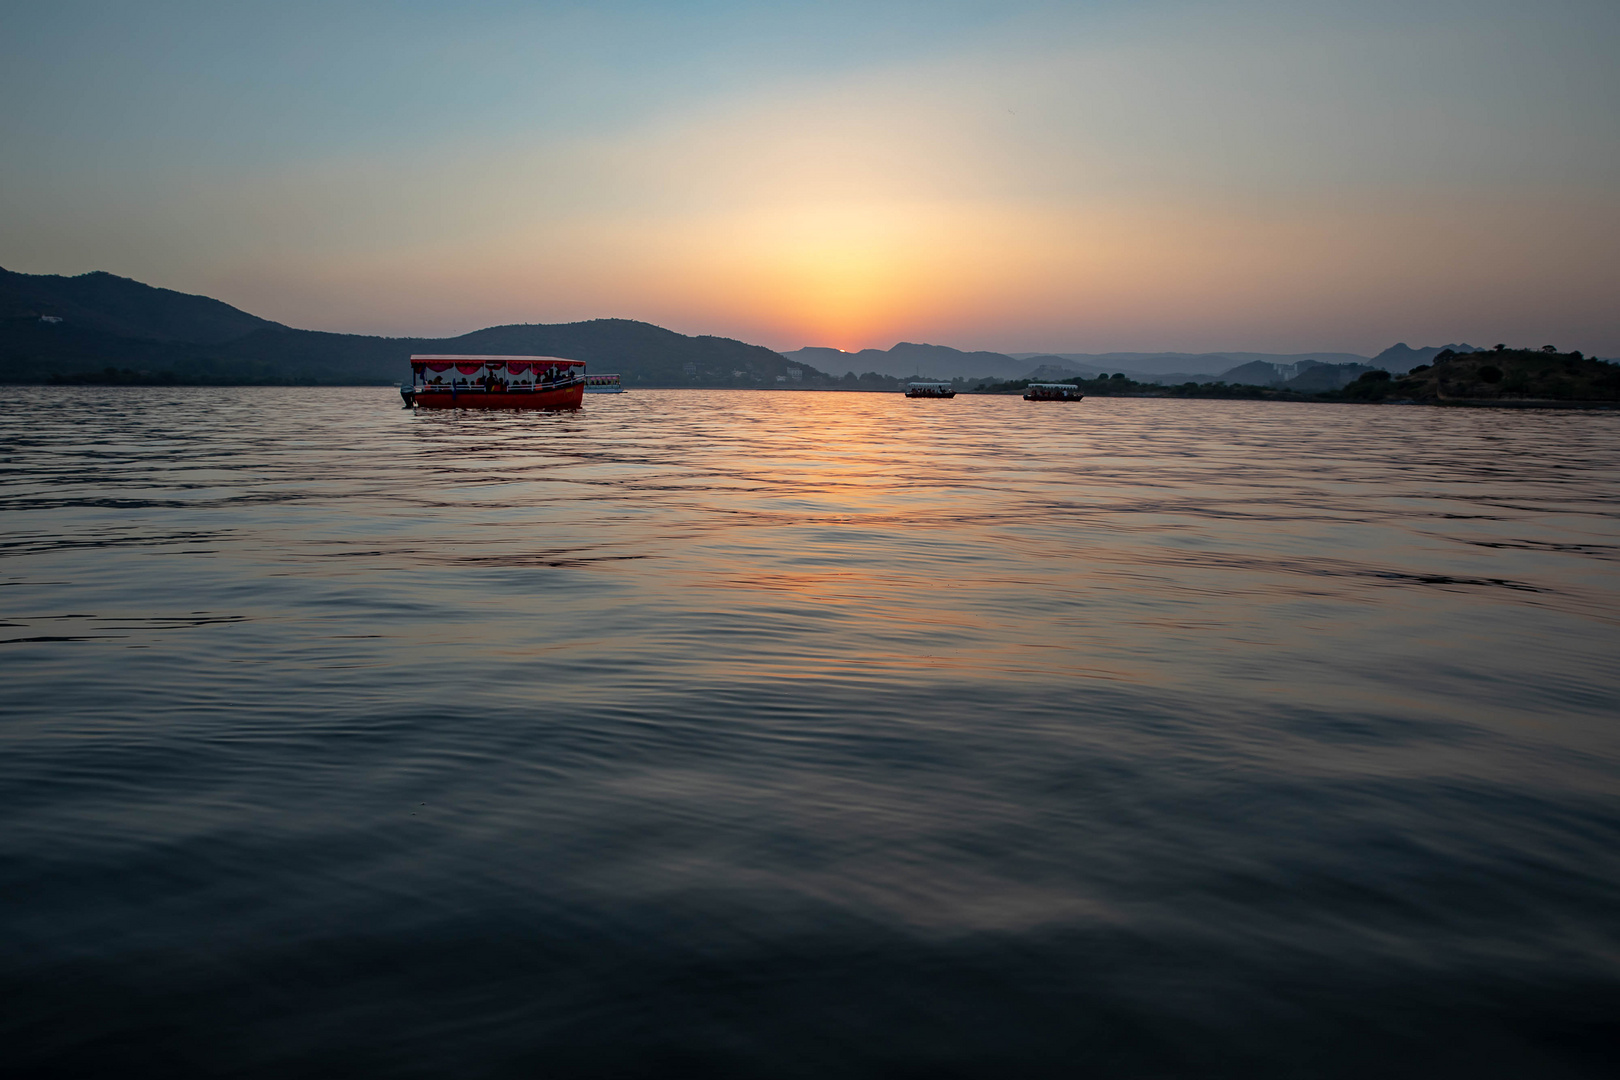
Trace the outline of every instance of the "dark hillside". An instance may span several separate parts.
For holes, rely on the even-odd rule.
[[[689,337],[646,323],[617,318],[566,324],[518,324],[486,328],[451,339],[386,338],[284,329],[262,330],[231,344],[226,350],[231,356],[258,363],[272,363],[318,381],[392,382],[408,376],[407,358],[413,353],[517,355],[550,355],[586,360],[592,371],[620,373],[627,384],[652,386],[772,384],[791,366],[778,354],[762,347],[719,337]]]
[[[278,327],[277,323],[262,319],[215,299],[159,288],[99,271],[72,277],[22,274],[0,269],[0,319],[13,320],[50,316],[62,319],[64,326],[116,336],[166,342],[216,344],[236,339],[259,329]]]
[[[799,368],[803,374],[820,374],[805,364],[790,364],[779,354],[764,347],[715,336],[688,337],[647,323],[620,319],[600,319],[577,323],[548,325],[515,325],[489,328],[443,342],[446,351],[534,353],[586,360],[595,371],[620,371],[629,383],[643,382],[649,385],[732,385],[775,381],[776,376],[786,374],[789,367]]]
[[[106,368],[129,369],[138,382],[224,384],[273,384],[311,381],[281,365],[248,360],[228,354],[229,347],[118,336],[68,321],[56,324],[42,323],[36,316],[19,319],[0,320],[0,383],[45,383],[103,372]]]
[[[491,327],[449,339],[389,338],[298,330],[245,313],[218,300],[156,288],[101,272],[69,277],[18,274],[0,269],[0,382],[137,382],[219,384],[389,384],[408,378],[411,353],[534,354],[584,359],[595,372],[619,372],[629,386],[803,386],[821,379],[820,371],[761,347],[713,336],[690,337],[643,322],[613,318],[566,324],[528,324]]]
[[[1339,393],[1344,399],[1369,401],[1406,400],[1436,403],[1483,404],[1533,404],[1537,402],[1620,402],[1620,365],[1585,357],[1580,352],[1562,353],[1549,346],[1538,350],[1498,348],[1491,351],[1457,352],[1447,349],[1437,354],[1432,365],[1420,365],[1403,377],[1392,377],[1385,371],[1368,372]]]

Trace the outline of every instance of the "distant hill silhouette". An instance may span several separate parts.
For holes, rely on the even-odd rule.
[[[260,329],[282,328],[280,324],[253,316],[221,301],[152,286],[99,271],[73,277],[22,274],[0,269],[0,319],[56,317],[73,326],[112,336],[167,342],[215,344],[237,339]]]
[[[888,350],[866,349],[853,353],[825,347],[808,347],[781,354],[790,360],[811,365],[838,376],[852,371],[856,376],[870,372],[898,378],[919,376],[944,379],[985,377],[1018,378],[1033,366],[1005,354],[985,351],[966,352],[945,346],[900,342]]]
[[[627,385],[669,386],[690,385],[732,385],[739,382],[772,382],[790,366],[772,350],[730,339],[706,336],[690,337],[647,323],[621,319],[600,319],[568,324],[518,324],[490,327],[452,338],[386,338],[281,329],[258,331],[229,345],[233,354],[250,361],[279,362],[299,371],[328,373],[357,379],[394,381],[407,375],[406,358],[413,353],[551,355],[586,360],[591,370],[619,372]]]
[[[390,338],[299,330],[257,317],[213,299],[165,290],[100,272],[71,277],[0,272],[0,382],[41,382],[126,368],[155,382],[388,384],[408,378],[411,353],[536,354],[586,360],[593,371],[619,373],[628,386],[777,386],[820,377],[822,372],[804,363],[791,364],[773,350],[722,337],[684,335],[646,323],[620,318],[564,324],[520,324],[486,328],[453,338]],[[799,380],[791,379],[790,367],[800,369]]]
[[[1278,365],[1262,361],[1253,361],[1222,373],[1220,380],[1229,384],[1273,386],[1304,393],[1317,393],[1340,389],[1374,367],[1364,362],[1338,363],[1324,363],[1308,359],[1287,365]]]
[[[1278,365],[1270,362],[1257,360],[1232,368],[1221,373],[1221,381],[1235,384],[1256,385],[1279,385],[1286,379],[1278,372]]]
[[[1278,354],[1232,351],[1191,354],[1172,352],[1146,353],[1118,352],[1098,354],[1081,353],[1059,354],[1010,354],[1023,362],[1057,366],[1062,365],[1081,372],[1123,372],[1133,377],[1146,377],[1143,381],[1174,382],[1223,374],[1235,367],[1256,361],[1287,366],[1309,361],[1317,363],[1367,363],[1367,358],[1357,354],[1326,352],[1299,354]]]
[[[1401,342],[1370,359],[1355,354],[1324,352],[1301,354],[1272,354],[1237,352],[1192,354],[1170,353],[1148,354],[1126,353],[1094,354],[1016,354],[1027,362],[1040,364],[1048,376],[1065,371],[1086,375],[1102,372],[1120,372],[1137,381],[1170,385],[1219,381],[1240,385],[1285,386],[1309,393],[1343,386],[1369,368],[1380,368],[1400,374],[1429,361],[1446,348],[1458,353],[1475,351],[1472,346],[1458,345],[1412,348]]]
[[[1319,393],[1339,390],[1366,373],[1377,369],[1366,363],[1348,363],[1344,364],[1318,364],[1303,366],[1299,373],[1281,384],[1284,389],[1302,393]]]
[[[1462,354],[1476,352],[1484,350],[1465,344],[1451,344],[1443,346],[1412,348],[1402,342],[1388,348],[1372,359],[1373,366],[1399,374],[1404,373],[1419,365],[1431,363],[1437,354],[1448,350],[1455,354]]]
[[[1105,373],[1077,369],[1074,365],[1055,356],[1035,356],[1025,362],[1037,364],[1020,378],[1028,381],[1041,382],[1067,381],[1076,377],[1089,377]]]
[[[1123,374],[1133,381],[1176,385],[1219,381],[1306,393],[1336,392],[1348,383],[1362,399],[1397,391],[1360,378],[1374,368],[1400,375],[1449,353],[1444,386],[1431,374],[1414,383],[1447,397],[1453,382],[1471,387],[1457,395],[1484,400],[1539,395],[1562,400],[1609,393],[1610,368],[1594,368],[1576,354],[1558,354],[1556,361],[1518,349],[1496,356],[1513,367],[1502,383],[1468,383],[1477,365],[1463,358],[1483,351],[1465,344],[1414,348],[1399,342],[1370,360],[1353,354],[1167,353],[1007,354],[909,342],[852,353],[814,346],[783,354],[730,338],[686,335],[627,318],[563,324],[517,324],[485,328],[452,338],[390,338],[299,330],[249,314],[219,300],[162,289],[100,271],[72,277],[22,274],[0,269],[0,382],[109,382],[390,384],[407,378],[410,353],[535,354],[584,359],[595,372],[618,371],[628,386],[819,386],[880,387],[883,379],[847,379],[842,375],[1010,380]]]

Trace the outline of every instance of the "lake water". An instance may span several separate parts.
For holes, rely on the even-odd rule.
[[[8,389],[0,420],[0,926],[0,1045],[21,1074],[856,1077],[1613,1075],[1620,1023],[1620,414],[1114,399],[1038,404],[1000,397],[911,402],[897,395],[672,391],[589,397],[577,415],[403,412],[393,389]]]

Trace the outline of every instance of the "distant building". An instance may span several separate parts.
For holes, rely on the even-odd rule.
[[[42,315],[39,319],[40,323],[54,324],[58,324],[64,321],[62,317],[50,315]]]
[[[745,377],[747,373],[742,370],[737,370],[733,369],[732,376],[735,378],[740,378]]]
[[[788,377],[796,381],[802,379],[802,369],[790,366],[786,370]]]
[[[689,376],[694,376],[697,372],[697,364],[694,362],[688,362],[683,365],[683,372]]]

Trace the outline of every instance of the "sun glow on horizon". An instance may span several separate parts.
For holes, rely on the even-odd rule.
[[[9,156],[0,173],[0,250],[9,269],[62,274],[101,269],[226,301],[290,325],[341,332],[449,336],[488,325],[625,317],[787,349],[837,342],[847,353],[907,340],[1008,351],[1381,349],[1396,340],[1551,340],[1603,354],[1620,352],[1612,299],[1620,283],[1620,110],[1615,110],[1619,9],[1582,0],[1543,9],[1486,2],[1465,19],[1426,0],[1369,11],[1238,0],[1203,7],[1006,5],[991,13],[821,8],[794,24],[675,9],[559,17],[542,5],[485,11],[483,21],[430,12],[391,29],[417,66],[344,51],[377,33],[364,19],[337,19],[314,60],[301,33],[237,48],[229,68],[172,47],[173,18],[116,16],[151,49],[114,50],[73,37],[43,4],[0,42],[0,79],[42,106],[0,117]],[[205,30],[238,44],[258,16],[217,9]],[[311,77],[289,87],[289,64]]]

